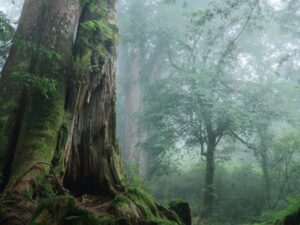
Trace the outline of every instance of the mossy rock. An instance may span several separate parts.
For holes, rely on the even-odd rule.
[[[174,200],[169,203],[169,208],[177,213],[177,214],[182,220],[186,225],[190,225],[192,224],[191,215],[191,211],[188,203],[184,201],[180,200]]]

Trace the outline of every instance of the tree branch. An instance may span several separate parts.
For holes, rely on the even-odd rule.
[[[252,144],[247,142],[240,137],[235,133],[234,132],[230,132],[230,133],[233,137],[239,141],[248,148],[253,150],[256,151],[257,151],[257,148]]]

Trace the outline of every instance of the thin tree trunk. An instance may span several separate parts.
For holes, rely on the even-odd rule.
[[[213,144],[208,144],[207,148],[206,157],[206,162],[205,181],[203,193],[203,201],[201,215],[202,217],[206,217],[210,215],[212,213],[213,207],[213,203],[215,195],[214,178],[214,173],[215,169],[214,164],[214,160],[215,148]]]
[[[138,161],[136,155],[136,145],[139,141],[139,135],[138,126],[137,122],[134,117],[134,113],[140,112],[141,106],[141,88],[140,84],[141,80],[140,74],[141,72],[140,57],[140,51],[139,46],[134,46],[132,55],[129,63],[128,70],[128,76],[126,82],[126,85],[124,89],[125,110],[124,115],[124,132],[125,136],[124,141],[124,156],[125,160],[128,164],[132,163],[138,165]]]
[[[151,160],[148,153],[142,149],[138,149],[137,145],[144,142],[147,138],[147,132],[138,121],[135,117],[135,113],[142,112],[144,107],[143,100],[145,90],[159,78],[161,72],[165,64],[165,54],[167,43],[164,42],[167,40],[160,40],[157,44],[156,50],[151,57],[150,61],[146,66],[141,64],[140,59],[143,58],[140,48],[137,43],[133,48],[133,52],[131,58],[129,57],[127,52],[126,58],[132,59],[126,61],[127,66],[122,66],[128,70],[122,72],[126,79],[125,85],[123,85],[124,90],[123,92],[125,104],[124,106],[125,112],[123,116],[124,120],[123,133],[124,135],[123,140],[124,152],[123,152],[125,161],[129,164],[137,165],[138,173],[141,177],[146,178],[149,170],[149,164]]]

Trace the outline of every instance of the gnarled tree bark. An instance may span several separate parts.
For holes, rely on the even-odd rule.
[[[47,174],[53,165],[57,174],[68,189],[77,194],[111,194],[124,190],[123,182],[124,178],[115,135],[115,68],[117,32],[114,15],[114,1],[91,1],[84,4],[80,1],[58,0],[46,1],[26,0],[23,9],[15,40],[4,68],[0,83],[1,87],[0,99],[1,135],[4,144],[1,149],[5,164],[3,171],[4,181],[1,186],[7,191],[26,192],[33,188],[39,180]],[[55,86],[55,91],[46,92],[51,84]]]

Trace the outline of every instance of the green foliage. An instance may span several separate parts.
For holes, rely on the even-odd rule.
[[[129,184],[133,186],[139,188],[143,188],[143,190],[146,186],[146,184],[145,182],[138,174],[138,169],[136,165],[132,164],[128,165],[127,164],[126,173],[127,179]]]
[[[76,52],[80,55],[81,60],[79,62],[78,58],[75,62],[75,65],[80,64],[79,67],[81,67],[88,62],[88,56],[91,56],[92,52],[96,52],[102,59],[103,62],[114,49],[111,49],[113,45],[117,40],[117,39],[113,25],[108,23],[106,20],[88,20],[80,23],[79,33],[79,37],[76,42],[75,47]],[[99,69],[96,65],[91,69],[95,70]],[[101,65],[97,65],[100,67]]]
[[[80,0],[81,4],[84,6],[90,6],[95,4],[96,2],[96,0]]]
[[[92,32],[100,32],[100,36],[101,35],[103,40],[105,40],[109,39],[113,36],[113,32],[111,28],[112,27],[109,27],[106,21],[102,20],[89,20],[80,24],[80,25],[84,30]]]
[[[263,199],[264,199],[263,193],[264,189],[263,178],[257,166],[244,162],[240,164],[236,162],[225,162],[216,168],[216,175],[215,192],[216,196],[214,209],[214,213],[210,217],[205,220],[202,217],[200,220],[203,224],[206,220],[206,224],[224,224],[224,223],[232,225],[246,223],[250,221],[257,221],[256,218],[260,216],[264,209]],[[205,174],[204,166],[202,163],[201,166],[193,167],[189,169],[181,169],[179,174],[176,173],[166,176],[159,177],[148,183],[147,189],[160,201],[166,204],[168,204],[171,200],[179,198],[189,202],[195,222],[198,220],[199,212],[201,209],[201,202],[203,197],[201,194],[201,187],[203,187],[203,178]]]
[[[90,62],[91,56],[91,51],[87,51],[86,54],[85,54],[81,57],[76,57],[74,64],[75,64],[75,69],[78,71],[83,72],[87,70],[88,70]]]
[[[42,58],[56,62],[62,60],[62,59],[61,55],[54,50],[43,45],[30,42],[24,40],[20,37],[19,36],[15,36],[14,40],[13,40],[15,45],[19,47],[20,52],[21,52],[24,54],[32,54],[36,56],[37,57],[42,57]]]
[[[16,73],[15,78],[18,81],[16,82],[20,82],[24,85],[30,88],[40,91],[45,98],[49,98],[49,95],[54,94],[57,89],[57,84],[56,80],[45,77],[39,77],[32,74],[26,73],[28,74],[22,74]]]
[[[298,196],[294,196],[296,197],[290,197],[286,203],[285,209],[277,211],[267,211],[262,214],[257,220],[258,221],[257,225],[273,225],[285,224],[283,223],[286,218],[295,214],[296,215],[298,214],[300,206],[300,197]]]
[[[107,19],[100,19],[98,20],[90,20],[82,21],[79,26],[78,31],[77,37],[74,48],[75,56],[74,62],[76,70],[83,72],[89,69],[92,71],[98,72],[102,70],[103,64],[109,56],[110,54],[114,54],[115,49],[114,48],[115,44],[117,41],[116,29],[115,25],[110,23]],[[100,58],[97,60],[92,60],[96,57]],[[104,17],[109,16],[104,14]]]
[[[192,154],[199,156],[206,156],[209,146],[219,149],[218,144],[222,142],[225,136],[233,136],[234,132],[250,133],[253,125],[253,112],[247,109],[250,94],[247,89],[242,86],[236,89],[234,84],[240,82],[229,69],[225,63],[224,59],[233,61],[234,43],[246,29],[237,32],[236,37],[228,34],[230,29],[238,25],[245,26],[249,23],[240,21],[248,21],[240,11],[247,12],[250,20],[254,8],[258,5],[254,2],[235,1],[231,3],[227,2],[219,6],[215,5],[209,9],[192,14],[190,26],[169,51],[169,75],[158,80],[148,89],[145,99],[145,106],[140,116],[140,122],[148,133],[148,139],[141,144],[141,148],[150,152],[154,157],[153,161],[168,167],[167,161],[170,159],[168,151],[178,155],[179,149],[189,149]],[[260,85],[254,83],[254,88]],[[223,19],[225,13],[227,20]]]

